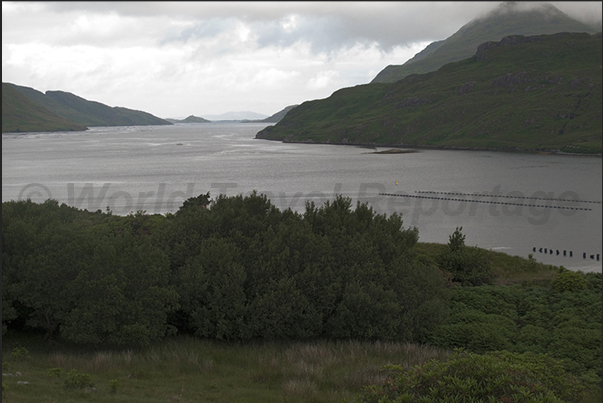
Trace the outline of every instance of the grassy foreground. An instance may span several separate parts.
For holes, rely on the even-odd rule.
[[[410,366],[430,360],[446,358],[450,353],[436,348],[411,344],[375,342],[307,342],[232,344],[179,336],[147,348],[93,351],[56,345],[51,348],[40,338],[21,335],[3,338],[3,384],[7,387],[3,394],[3,402],[41,403],[60,402],[271,402],[340,402],[344,399],[351,399],[364,385],[381,383],[387,376],[380,367],[387,364],[400,364]],[[65,380],[76,378],[67,374],[74,369],[89,376],[93,387],[70,389],[65,387]]]
[[[389,375],[382,369],[384,365],[391,364],[409,367],[435,359],[446,359],[453,351],[428,346],[404,343],[343,341],[228,343],[183,336],[173,337],[144,348],[93,348],[45,341],[42,336],[9,332],[2,339],[3,383],[3,402],[36,403],[66,402],[326,402],[338,402],[351,401],[364,385],[382,385]],[[496,285],[528,284],[549,287],[559,268],[538,263],[534,260],[489,251],[492,267],[497,274]],[[446,245],[420,243],[415,246],[421,260],[431,261]],[[600,401],[600,390],[584,402]],[[83,387],[68,388],[67,383]]]

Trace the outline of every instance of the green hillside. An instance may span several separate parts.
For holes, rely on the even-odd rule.
[[[101,103],[84,99],[68,92],[58,91],[47,91],[45,94],[32,88],[20,86],[16,86],[17,90],[34,102],[39,104],[58,115],[83,125],[90,126],[115,126],[138,125],[168,125],[172,123],[145,112],[119,107],[110,107]]]
[[[269,117],[262,120],[260,120],[260,122],[267,123],[276,123],[280,121],[287,113],[298,105],[292,105],[285,107],[285,108]]]
[[[27,132],[50,131],[81,131],[86,130],[86,127],[59,116],[40,105],[32,101],[18,91],[15,85],[8,83],[2,83],[2,132]]]
[[[560,32],[580,32],[595,33],[596,30],[571,18],[550,4],[543,4],[536,8],[529,10],[522,10],[518,4],[511,2],[501,4],[496,10],[482,18],[476,18],[464,26],[454,34],[445,40],[433,42],[429,46],[402,65],[389,65],[373,79],[372,83],[385,82],[394,82],[411,74],[417,74],[435,71],[442,66],[448,63],[461,60],[472,56],[480,44],[489,41],[499,41],[504,37],[512,35],[521,35],[528,36],[544,34],[552,34]]]
[[[171,125],[172,123],[148,113],[121,107],[111,107],[95,101],[90,101],[70,93],[61,91],[47,91],[45,94],[32,88],[20,86],[8,83],[3,83],[3,132],[24,131],[45,131],[84,130],[88,127],[95,126],[130,126],[153,125]],[[40,110],[46,111],[52,118],[47,117],[42,121],[38,115]],[[5,94],[5,89],[8,85],[11,89]],[[24,102],[30,106],[25,109]]]
[[[563,34],[507,37],[501,41],[483,43],[473,57],[446,65],[435,72],[410,76],[394,83],[375,83],[339,90],[327,99],[306,102],[291,111],[277,124],[260,131],[255,137],[293,142],[310,142],[352,144],[381,144],[403,146],[421,146],[510,150],[557,150],[582,153],[601,153],[602,147],[602,45],[601,34]]]

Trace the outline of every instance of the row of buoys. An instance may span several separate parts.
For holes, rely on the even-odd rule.
[[[557,249],[556,250],[545,248],[540,247],[540,248],[533,247],[533,252],[537,252],[547,254],[553,254],[558,255],[562,254],[564,256],[568,256],[568,252],[565,250],[561,251]],[[589,255],[588,256],[593,260],[600,261],[600,254],[591,254]],[[587,259],[587,254],[588,253],[583,252],[583,259]],[[573,257],[573,251],[569,251],[569,257]]]
[[[600,204],[603,202],[599,201],[573,200],[566,199],[548,198],[542,198],[523,196],[516,196],[494,195],[490,195],[482,193],[473,193],[447,192],[423,191],[415,191],[415,193],[428,194],[456,195],[457,196],[470,196],[474,197],[481,196],[490,197],[511,198],[528,199],[539,200],[560,201],[564,202],[585,203],[591,203]]]
[[[436,200],[456,201],[463,202],[471,202],[488,204],[505,205],[509,205],[527,207],[551,208],[556,209],[578,210],[585,211],[592,211],[592,208],[571,207],[561,206],[541,205],[531,204],[524,204],[507,202],[503,202],[480,200],[472,200],[449,198],[443,198],[439,197],[429,196],[407,195],[401,194],[379,193],[379,195],[389,196],[404,197],[416,198]]]

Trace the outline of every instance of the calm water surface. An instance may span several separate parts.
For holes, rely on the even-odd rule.
[[[418,226],[420,241],[445,243],[456,227],[463,227],[466,243],[525,257],[531,252],[538,261],[588,271],[601,271],[600,259],[602,236],[602,158],[502,153],[474,151],[423,150],[406,154],[374,154],[385,149],[330,145],[290,144],[254,139],[255,134],[266,125],[230,123],[139,127],[101,127],[73,133],[2,134],[2,201],[30,198],[40,202],[50,197],[76,207],[93,211],[109,207],[117,215],[142,210],[151,213],[175,212],[186,198],[210,191],[212,196],[248,194],[254,190],[267,195],[276,207],[304,212],[306,200],[320,205],[340,193],[354,201],[367,202],[380,214],[402,213],[405,226]]]

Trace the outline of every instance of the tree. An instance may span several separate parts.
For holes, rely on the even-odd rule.
[[[457,282],[464,286],[476,286],[480,285],[491,284],[494,278],[491,263],[486,251],[477,247],[467,247],[465,244],[465,235],[462,234],[462,227],[457,227],[453,234],[449,238],[448,248],[435,258],[440,269],[450,273],[452,277],[452,281]]]

